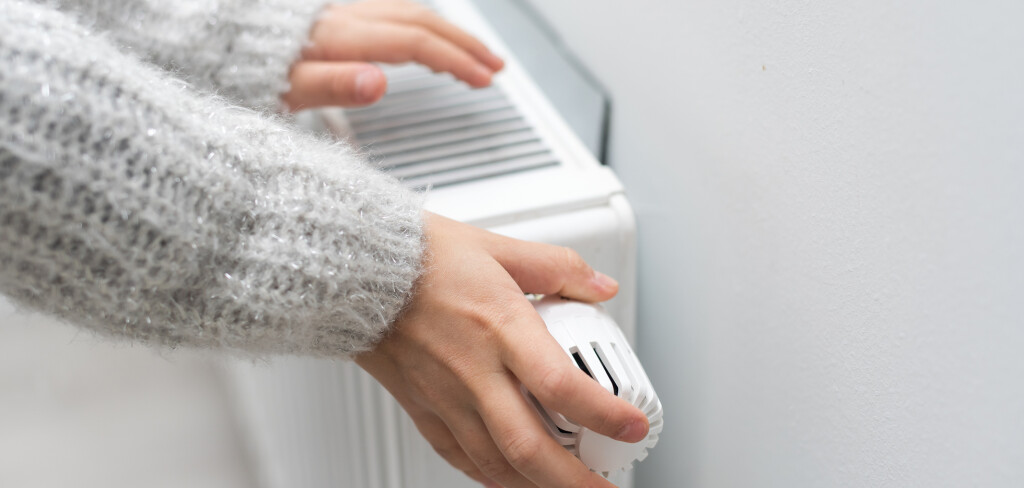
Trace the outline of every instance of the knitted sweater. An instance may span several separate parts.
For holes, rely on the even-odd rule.
[[[164,69],[189,82],[193,87],[206,92],[216,93],[235,102],[259,109],[273,109],[279,106],[278,96],[286,91],[289,68],[307,39],[317,14],[328,0],[96,0],[47,0],[88,28],[105,32],[120,48]]]
[[[282,123],[205,94],[115,46],[116,41],[147,49],[146,58],[183,70],[196,85],[241,98],[258,107],[270,106],[284,85],[285,73],[309,27],[314,9],[303,7],[291,16],[263,7],[241,16],[235,8],[210,13],[209,23],[229,23],[226,33],[196,28],[227,44],[218,63],[216,47],[198,53],[194,64],[171,37],[94,33],[55,8],[12,0],[0,1],[0,291],[26,307],[50,313],[105,334],[153,345],[222,348],[258,354],[285,353],[338,357],[366,350],[381,338],[410,296],[423,249],[420,199],[360,160],[350,149],[298,133]],[[123,20],[138,19],[142,30],[156,25],[139,1],[132,0]],[[182,12],[194,12],[210,2],[182,0],[165,3]]]

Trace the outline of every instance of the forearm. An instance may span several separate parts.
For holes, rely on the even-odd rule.
[[[233,102],[261,110],[274,110],[278,108],[278,96],[288,91],[288,73],[291,65],[297,58],[317,15],[328,0],[180,0],[174,1],[138,0],[58,0],[59,8],[95,30],[108,32],[116,43],[133,51],[136,56],[174,72],[197,88],[226,97]]]
[[[64,15],[43,7],[0,0],[5,13],[0,23],[0,167],[0,291],[23,304],[112,335],[158,345],[230,348],[258,353],[290,353],[339,356],[365,350],[378,340],[401,310],[420,271],[422,248],[420,199],[343,149],[291,131],[284,126],[211,98],[195,95],[180,83],[119,52],[102,38],[90,35]]]

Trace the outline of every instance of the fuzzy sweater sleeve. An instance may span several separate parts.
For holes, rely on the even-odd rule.
[[[106,32],[116,44],[135,53],[138,57],[173,72],[196,87],[258,110],[274,110],[278,108],[280,95],[288,90],[288,72],[307,40],[316,17],[329,0],[39,0],[55,2],[59,9],[75,17],[78,22],[96,31]]]
[[[234,349],[258,354],[279,353],[343,356],[370,348],[384,333],[409,298],[423,252],[420,198],[360,161],[350,150],[297,133],[274,121],[191,91],[186,85],[125,54],[55,10],[35,4],[0,0],[0,181],[0,291],[25,306],[47,312],[107,334],[149,344]]]

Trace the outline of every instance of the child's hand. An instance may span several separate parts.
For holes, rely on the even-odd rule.
[[[612,488],[612,484],[591,471],[547,434],[539,418],[519,391],[520,382],[544,404],[596,432],[633,443],[644,438],[648,428],[646,415],[625,401],[612,395],[575,366],[558,345],[523,292],[555,294],[586,301],[604,301],[616,295],[618,284],[594,271],[575,252],[561,247],[515,240],[428,213],[425,229],[428,241],[424,275],[418,280],[412,301],[389,334],[374,350],[356,357],[356,362],[385,386],[409,414],[419,430],[443,458],[475,480],[489,486],[566,488],[577,487]]]
[[[328,6],[311,30],[311,44],[303,50],[302,58],[293,65],[289,77],[291,89],[281,97],[291,111],[328,105],[359,106],[374,103],[384,94],[387,82],[383,74],[372,62],[399,63],[413,61],[423,64],[437,72],[448,72],[475,88],[490,85],[492,75],[503,67],[503,61],[492,53],[478,40],[421,5],[407,0],[366,0],[358,3]]]

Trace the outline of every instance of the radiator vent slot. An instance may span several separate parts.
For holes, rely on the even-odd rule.
[[[472,89],[447,74],[436,74],[421,66],[409,64],[396,66],[382,65],[389,84],[387,92],[380,102],[369,107],[345,110],[345,114],[354,142],[367,150],[380,167],[400,179],[409,187],[420,190],[528,170],[558,165],[559,162],[552,151],[497,84],[483,89]]]

